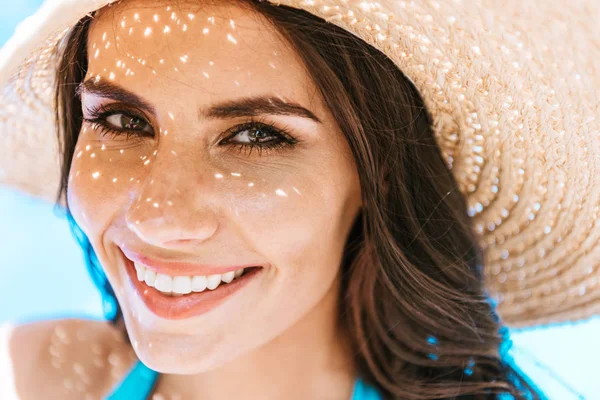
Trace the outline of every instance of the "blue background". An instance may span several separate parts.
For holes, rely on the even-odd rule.
[[[53,213],[52,205],[7,188],[0,187],[0,285],[0,323],[75,316],[102,319],[102,313],[100,297],[86,271],[81,250],[71,235],[66,221]],[[589,399],[600,399],[600,380],[597,363],[600,358],[600,317],[573,324],[566,324],[510,332],[513,345],[510,353],[520,366],[546,393],[552,400]],[[24,18],[34,12],[42,2],[38,0],[0,0],[0,46],[11,36],[17,24]]]

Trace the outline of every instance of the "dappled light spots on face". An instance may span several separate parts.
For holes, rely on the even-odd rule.
[[[255,348],[291,325],[333,286],[347,233],[361,203],[358,178],[347,142],[296,53],[269,25],[244,8],[233,5],[184,2],[175,7],[167,1],[130,0],[102,10],[94,20],[88,33],[88,70],[78,89],[84,119],[73,155],[69,177],[68,200],[72,215],[88,237],[122,308],[133,350],[149,364],[174,373],[199,372]],[[153,314],[142,301],[148,292],[133,290],[122,255],[124,246],[163,260],[187,260],[196,264],[225,266],[268,265],[261,281],[206,319],[200,316],[176,323]],[[116,357],[96,361],[115,368]],[[231,332],[243,334],[247,339],[241,345]],[[221,313],[246,317],[229,319],[217,317]],[[299,293],[292,301],[281,293]],[[278,323],[266,323],[273,317]],[[270,327],[259,332],[260,325]]]

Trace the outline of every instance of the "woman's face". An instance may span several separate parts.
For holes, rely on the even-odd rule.
[[[297,56],[277,36],[265,19],[233,4],[210,5],[205,2],[130,0],[105,8],[91,25],[87,46],[89,65],[81,91],[84,119],[99,118],[107,126],[123,132],[108,132],[96,122],[83,121],[69,176],[68,203],[76,221],[88,236],[120,303],[133,346],[141,360],[159,372],[192,373],[208,370],[260,347],[298,326],[302,320],[335,319],[334,309],[324,300],[337,298],[339,269],[347,236],[362,203],[357,171],[347,143]],[[260,266],[226,284],[232,273],[218,278],[220,272],[233,271],[240,266]],[[136,253],[140,256],[140,279],[132,262]],[[163,293],[176,288],[185,295],[175,297]],[[193,264],[157,265],[162,261]]]

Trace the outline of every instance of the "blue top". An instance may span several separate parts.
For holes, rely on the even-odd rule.
[[[138,360],[127,376],[123,380],[105,400],[146,400],[152,391],[156,380],[159,374],[146,366],[142,362]],[[350,400],[382,400],[382,398],[376,389],[364,382],[361,378],[357,378],[353,390],[352,396]]]

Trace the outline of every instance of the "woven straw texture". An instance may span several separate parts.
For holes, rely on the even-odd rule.
[[[434,121],[435,134],[447,162],[468,201],[468,211],[485,253],[486,286],[497,302],[502,321],[514,327],[582,319],[600,311],[600,227],[598,221],[600,202],[600,10],[594,0],[505,0],[371,1],[331,0],[283,0],[275,3],[304,9],[350,31],[389,56],[419,90]],[[0,182],[52,201],[58,186],[58,158],[54,123],[52,117],[55,44],[78,19],[109,2],[96,0],[48,0],[36,15],[24,21],[11,41],[0,51],[0,149]]]

